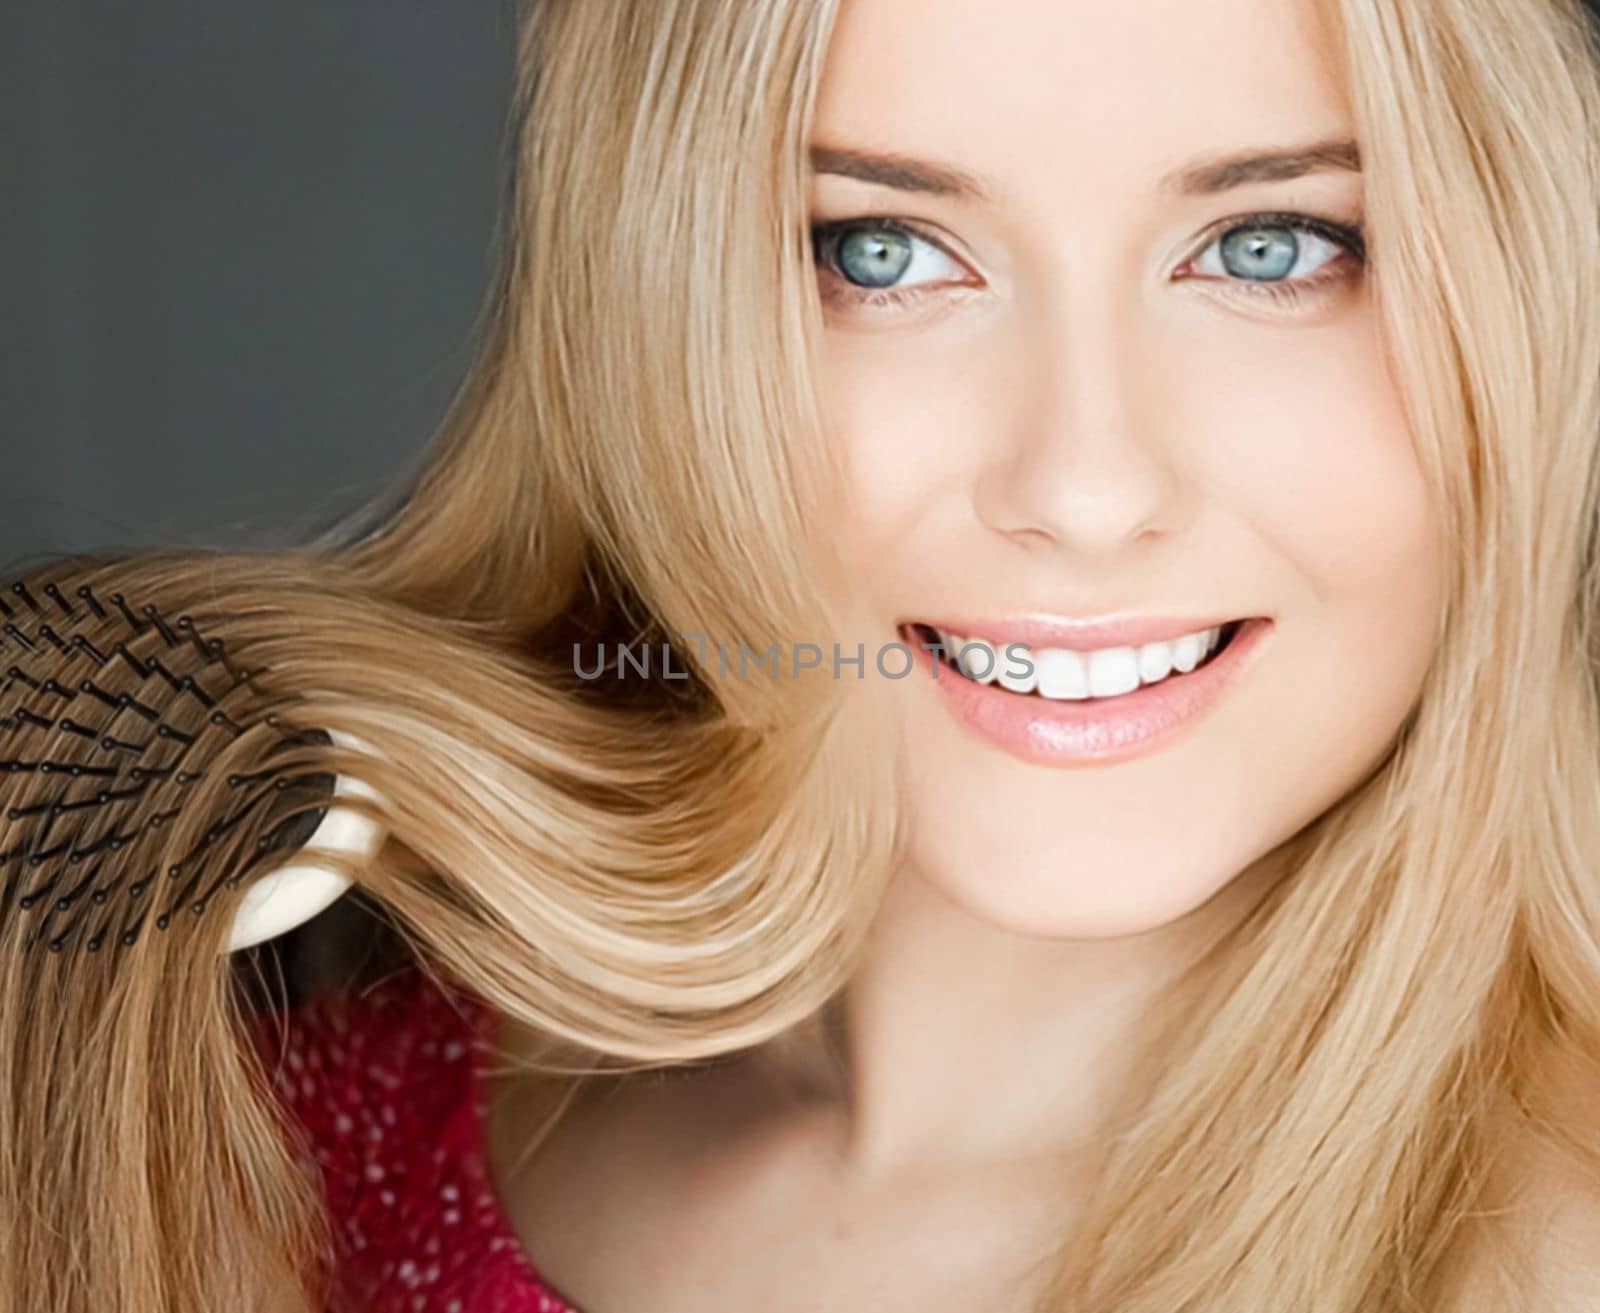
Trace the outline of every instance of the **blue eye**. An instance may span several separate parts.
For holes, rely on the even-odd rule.
[[[1364,241],[1359,228],[1325,222],[1305,215],[1265,214],[1234,223],[1192,263],[1196,272],[1256,284],[1288,283],[1309,285],[1323,281],[1322,271],[1345,255],[1364,260]]]
[[[1287,308],[1299,304],[1304,297],[1330,291],[1338,284],[1349,282],[1366,264],[1363,228],[1298,213],[1258,213],[1230,220],[1215,239],[1182,269],[1227,288],[1230,295],[1262,299]],[[815,223],[810,229],[816,265],[824,276],[822,292],[825,300],[849,308],[902,307],[930,296],[942,288],[966,288],[981,285],[942,245],[904,221],[885,215]]]
[[[912,238],[906,233],[896,230],[858,227],[845,233],[835,247],[839,266],[846,277],[865,286],[877,289],[893,285],[913,263],[915,252]]]
[[[964,279],[965,269],[939,246],[896,219],[867,218],[813,224],[811,231],[815,259],[820,269],[848,285],[838,294],[841,300],[898,303],[920,294],[929,284]]]

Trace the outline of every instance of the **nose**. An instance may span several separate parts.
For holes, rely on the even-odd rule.
[[[1182,417],[1164,416],[1160,373],[1126,306],[1107,314],[1103,300],[1097,312],[1086,306],[1069,322],[1030,329],[1013,360],[1018,391],[978,472],[972,496],[980,523],[1031,551],[1054,551],[1102,561],[1142,540],[1174,531],[1188,509],[1174,437]]]

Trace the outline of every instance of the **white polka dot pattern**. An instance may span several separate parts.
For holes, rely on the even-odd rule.
[[[323,1180],[337,1247],[335,1278],[339,1313],[580,1313],[539,1275],[518,1240],[492,1186],[484,1151],[486,1108],[481,1068],[493,1032],[494,1014],[466,990],[441,987],[423,972],[411,967],[368,988],[330,994],[298,1008],[283,1031],[262,1035],[262,1050],[284,1109],[304,1131]]]

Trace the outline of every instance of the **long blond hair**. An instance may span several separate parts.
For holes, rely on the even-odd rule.
[[[698,678],[606,699],[572,678],[571,638],[711,636],[758,651],[842,631],[813,581],[828,564],[797,512],[830,486],[813,394],[819,322],[806,234],[805,139],[837,0],[536,0],[521,26],[515,168],[500,273],[477,362],[416,483],[369,534],[272,554],[160,553],[92,566],[125,586],[219,615],[299,693],[306,722],[357,736],[379,753],[327,758],[378,788],[391,840],[359,880],[423,958],[575,1053],[680,1063],[796,1033],[845,981],[897,846],[894,780],[869,682]],[[1438,1307],[1495,1237],[1475,1227],[1516,1130],[1545,1130],[1599,1171],[1592,1129],[1560,1118],[1543,1092],[1557,1051],[1600,1070],[1600,711],[1596,691],[1600,408],[1600,60],[1577,0],[1340,0],[1379,303],[1425,472],[1444,511],[1454,568],[1437,658],[1414,711],[1382,767],[1292,841],[1292,870],[1173,998],[1083,1220],[1040,1265],[1040,1313],[1162,1313],[1313,1308],[1323,1313]],[[241,1038],[249,962],[228,965],[222,914],[107,956],[14,954],[18,917],[0,928],[0,1308],[35,1313],[179,1313],[317,1307],[328,1241],[311,1174],[280,1136],[264,1075]]]

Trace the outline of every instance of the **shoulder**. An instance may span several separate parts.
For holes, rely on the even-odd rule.
[[[370,984],[324,992],[283,1015],[258,1021],[253,1036],[272,1088],[295,1134],[322,1169],[330,1205],[336,1214],[353,1209],[364,1195],[386,1193],[385,1179],[405,1172],[408,1157],[461,1137],[472,1122],[476,1093],[474,1056],[489,1023],[488,1009],[467,992],[449,987],[413,965]]]
[[[1525,1155],[1518,1169],[1523,1178],[1517,1234],[1527,1248],[1530,1292],[1540,1313],[1591,1313],[1600,1307],[1600,1162],[1544,1132],[1528,1137]],[[1600,1084],[1588,1083],[1565,1092],[1573,1097],[1583,1095],[1583,1104],[1564,1102],[1562,1126],[1585,1138],[1590,1146],[1600,1142]]]
[[[421,1307],[567,1310],[534,1268],[506,1223],[484,1153],[484,1078],[499,1019],[482,998],[411,966],[368,986],[334,990],[261,1025],[255,1037],[289,1127],[319,1168],[331,1230],[340,1310],[363,1311]]]
[[[1508,1309],[1534,1308],[1539,1313],[1591,1313],[1600,1308],[1600,1075],[1587,1065],[1576,1061],[1552,1065],[1536,1117],[1521,1116],[1502,1142],[1489,1193],[1470,1230],[1471,1258],[1458,1302],[1449,1305],[1449,1313],[1501,1313]]]

